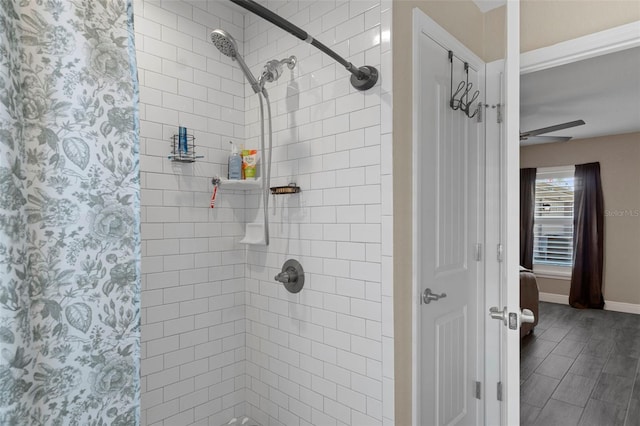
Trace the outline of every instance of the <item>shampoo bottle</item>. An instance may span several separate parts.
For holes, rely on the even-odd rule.
[[[235,144],[230,140],[231,147],[232,145],[231,152],[228,162],[228,180],[240,180],[242,177],[242,159]]]

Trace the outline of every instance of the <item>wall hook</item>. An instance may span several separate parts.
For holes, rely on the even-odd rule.
[[[480,94],[478,89],[473,93],[470,99],[470,94],[473,88],[473,83],[469,83],[468,79],[469,77],[469,66],[468,62],[464,62],[464,68],[466,79],[460,82],[454,93],[453,88],[453,51],[449,50],[448,53],[448,57],[450,64],[450,98],[449,105],[452,110],[461,110],[469,118],[474,118],[478,113],[479,109],[477,106],[473,112],[471,112],[471,105],[473,105]]]

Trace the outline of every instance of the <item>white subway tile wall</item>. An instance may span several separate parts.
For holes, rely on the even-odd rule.
[[[220,191],[214,210],[209,208],[213,175],[225,175],[229,140],[244,144],[245,95],[242,75],[235,73],[233,64],[209,42],[209,32],[216,28],[226,28],[243,46],[243,15],[223,2],[136,0],[134,4],[141,112],[141,152],[143,271],[142,308],[142,424],[175,426],[196,424],[219,425],[246,411],[245,394],[245,247],[237,244],[243,232],[245,194]],[[196,153],[205,157],[192,164],[171,162],[167,157],[171,150],[170,138],[182,124],[195,136]]]
[[[263,425],[390,425],[394,423],[391,127],[391,1],[364,0],[260,2],[358,65],[377,66],[381,82],[366,92],[358,92],[349,85],[349,73],[328,56],[261,19],[221,0],[135,0],[134,9],[141,98],[141,158],[143,258],[142,327],[142,425],[224,425],[234,417],[248,415]],[[237,192],[220,189],[214,210],[209,208],[213,175],[226,176],[229,139],[248,148],[259,148],[258,100],[245,81],[238,65],[219,53],[209,41],[209,32],[218,27],[232,33],[251,70],[258,76],[266,61],[296,55],[299,63],[291,73],[285,66],[281,80],[267,86],[272,104],[274,140],[272,186],[295,182],[303,188],[301,194],[270,197],[271,246],[240,246],[245,223],[261,219],[261,197],[255,191]],[[182,124],[196,137],[196,150],[205,157],[191,164],[169,162],[170,138]],[[305,289],[293,296],[272,279],[287,258],[299,259],[306,271]]]
[[[359,66],[374,65],[381,71],[381,82],[367,92],[359,92],[349,85],[349,72],[330,58],[252,14],[245,16],[245,56],[250,67],[257,75],[266,61],[297,55],[298,65],[292,72],[285,68],[280,81],[267,86],[274,116],[274,138],[272,186],[295,182],[303,188],[301,194],[272,197],[269,211],[271,226],[271,246],[248,248],[246,268],[247,283],[246,314],[246,392],[248,415],[263,425],[389,425],[394,423],[393,366],[392,251],[391,109],[383,104],[391,101],[390,66],[390,2],[352,0],[332,2],[269,2],[265,4]],[[293,296],[273,279],[287,258],[299,259],[306,271],[305,288]],[[255,96],[246,97],[246,144],[252,147],[259,147],[259,102]],[[261,207],[257,194],[246,201],[247,217],[260,219]]]

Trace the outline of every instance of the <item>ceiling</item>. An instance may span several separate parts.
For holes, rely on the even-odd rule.
[[[506,4],[506,0],[473,0],[476,5],[480,10],[483,14],[493,9],[497,8]]]
[[[521,76],[520,110],[521,130],[526,131],[581,119],[585,121],[585,125],[547,134],[544,136],[570,136],[577,139],[627,133],[640,131],[640,47],[629,49],[527,74]]]

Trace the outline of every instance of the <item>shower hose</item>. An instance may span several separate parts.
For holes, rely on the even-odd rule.
[[[267,106],[268,125],[269,135],[269,142],[268,159],[265,163],[264,169],[265,175],[265,179],[263,183],[262,193],[263,199],[264,231],[265,245],[269,246],[269,226],[268,213],[269,195],[270,181],[272,162],[272,122],[271,109],[268,94],[265,88],[262,88],[261,92],[258,92],[260,103],[261,136],[261,149],[266,161],[265,138],[265,125],[263,99],[263,95]]]

